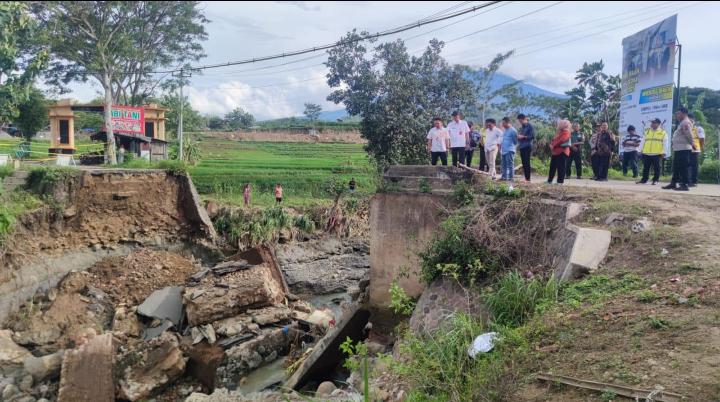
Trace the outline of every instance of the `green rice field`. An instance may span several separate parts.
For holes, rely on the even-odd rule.
[[[359,195],[368,194],[375,191],[374,175],[375,169],[370,165],[368,157],[361,144],[332,143],[312,143],[244,142],[205,137],[199,143],[202,154],[200,164],[190,168],[191,176],[200,193],[225,202],[241,204],[243,188],[246,183],[250,183],[252,190],[251,201],[253,205],[268,205],[274,202],[274,183],[282,184],[284,192],[284,203],[293,206],[301,206],[330,202],[331,196],[325,192],[324,187],[333,176],[347,183],[353,176],[357,183],[357,191]]]

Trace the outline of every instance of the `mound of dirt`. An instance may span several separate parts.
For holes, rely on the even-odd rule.
[[[88,274],[88,284],[97,287],[107,293],[115,305],[122,303],[131,306],[138,305],[154,291],[167,286],[184,284],[186,278],[198,269],[193,262],[175,253],[143,249],[123,257],[110,257],[99,262],[87,270]]]

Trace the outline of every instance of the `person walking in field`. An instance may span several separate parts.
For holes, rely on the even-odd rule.
[[[567,161],[566,175],[566,179],[571,177],[573,163],[574,163],[576,172],[576,179],[582,179],[582,147],[584,144],[584,136],[581,130],[580,124],[576,122],[572,124],[570,155]]]
[[[470,129],[467,123],[461,119],[461,115],[459,111],[454,111],[452,114],[452,121],[448,124],[447,129],[450,137],[450,141],[452,157],[452,165],[456,167],[460,164],[465,164],[465,153],[470,147],[470,141],[469,137]]]
[[[557,184],[563,184],[565,176],[566,170],[567,159],[570,153],[571,129],[571,123],[567,120],[560,120],[557,125],[557,129],[556,134],[550,143],[551,153],[552,153],[548,179],[546,183],[552,184],[557,172]]]
[[[496,126],[496,120],[491,118],[485,120],[486,133],[485,148],[486,163],[487,163],[489,171],[493,180],[495,180],[497,175],[496,168],[496,159],[502,143],[503,137],[503,131]]]
[[[243,198],[245,207],[250,207],[250,204],[251,188],[249,183],[244,186],[243,193]]]
[[[651,126],[644,131],[642,142],[640,149],[642,155],[643,165],[643,170],[642,177],[638,184],[647,184],[649,177],[650,169],[653,168],[653,174],[652,185],[656,185],[660,178],[661,162],[665,152],[665,145],[667,134],[661,126],[662,122],[659,118],[654,118],[650,124]]]
[[[629,168],[633,174],[633,178],[638,178],[637,154],[642,139],[636,132],[636,128],[632,125],[627,126],[627,133],[623,138],[621,144],[623,148],[623,157],[622,166],[623,176],[626,176]]]
[[[503,139],[501,147],[501,163],[502,173],[501,180],[504,180],[512,182],[514,175],[514,160],[516,147],[518,144],[518,132],[512,125],[509,117],[504,117],[501,124],[504,129],[503,135]]]
[[[518,114],[517,119],[521,126],[520,132],[518,135],[518,141],[525,182],[530,182],[531,174],[531,165],[530,163],[532,150],[532,146],[535,135],[534,131],[534,127],[530,124],[527,116],[523,114]]]
[[[283,189],[281,184],[279,183],[277,183],[274,190],[276,202],[278,204],[282,203],[283,199]]]
[[[431,163],[433,166],[437,165],[438,158],[440,160],[443,166],[447,166],[447,151],[450,146],[450,141],[448,131],[443,127],[443,123],[441,117],[435,117],[433,120],[433,126],[429,131],[427,135],[427,150],[431,155]]]
[[[676,118],[679,122],[678,126],[672,137],[673,163],[673,175],[669,185],[662,187],[663,189],[681,191],[689,191],[688,185],[689,183],[689,162],[692,151],[696,148],[692,132],[692,124],[688,117],[688,110],[684,107],[680,107],[676,113]]]

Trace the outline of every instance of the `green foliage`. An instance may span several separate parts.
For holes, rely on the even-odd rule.
[[[419,191],[422,193],[431,193],[432,189],[428,179],[423,177],[424,178],[419,179],[418,183]]]
[[[315,231],[316,227],[315,222],[306,215],[297,215],[294,219],[294,226],[303,232],[307,233],[311,233]]]
[[[421,268],[423,280],[428,284],[440,276],[449,277],[471,286],[477,284],[491,273],[497,271],[499,264],[498,257],[490,254],[485,249],[474,242],[471,236],[467,236],[464,232],[469,220],[468,216],[458,214],[450,217],[441,224],[441,229],[427,248],[419,253],[422,263]]]
[[[48,102],[42,92],[36,88],[32,88],[29,92],[29,96],[24,101],[19,104],[19,115],[16,122],[23,135],[24,138],[28,140],[35,136],[35,134],[49,124],[48,110],[47,106]]]
[[[0,207],[0,244],[2,244],[6,238],[11,232],[17,217],[26,211],[34,209],[38,207],[42,204],[38,199],[25,192],[20,191],[16,191],[6,195]]]
[[[586,63],[576,72],[577,87],[567,92],[568,97],[560,116],[574,121],[581,122],[584,127],[592,127],[602,121],[607,121],[614,132],[618,131],[621,87],[621,80],[619,75],[609,75],[604,72],[605,63],[601,60],[593,63]]]
[[[463,181],[462,181],[454,186],[453,193],[453,197],[455,201],[461,206],[466,206],[471,204],[475,201],[475,196],[471,185]]]
[[[531,350],[523,329],[512,329],[501,327],[495,329],[499,334],[495,341],[495,348],[490,352],[477,355],[475,359],[468,356],[468,349],[475,337],[489,330],[480,321],[462,314],[457,314],[441,329],[434,333],[413,334],[409,331],[405,333],[399,347],[404,359],[395,361],[392,370],[402,376],[409,384],[412,391],[408,396],[408,401],[494,401],[509,400],[516,383],[516,377],[521,375],[516,366],[526,358]]]
[[[227,128],[227,123],[222,117],[216,116],[210,116],[207,120],[207,127],[212,130],[223,130]]]
[[[368,33],[353,30],[340,40],[343,45],[329,50],[327,65],[329,69],[328,85],[335,90],[327,98],[337,104],[343,103],[349,115],[362,117],[360,133],[367,141],[366,150],[376,161],[380,169],[392,164],[413,164],[426,163],[425,135],[434,116],[448,116],[452,110],[476,102],[472,83],[464,77],[465,68],[448,64],[440,55],[443,43],[433,39],[421,56],[411,56],[402,40],[382,44],[369,48],[375,40],[362,40]]]
[[[497,282],[492,291],[484,295],[484,300],[492,314],[494,322],[502,325],[517,326],[522,324],[533,315],[539,306],[553,302],[557,299],[560,287],[558,281],[552,277],[546,280],[534,278],[526,279],[520,274],[516,272],[509,272],[501,277]]]
[[[354,344],[352,339],[346,336],[346,340],[340,345],[340,349],[344,354],[348,355],[348,357],[343,364],[345,368],[349,369],[351,371],[355,371],[362,369],[364,393],[363,392],[365,402],[370,402],[369,383],[368,354],[367,346],[364,342],[360,341]]]
[[[73,168],[63,167],[40,167],[30,170],[26,183],[26,188],[33,193],[43,195],[48,193],[51,191],[55,184],[65,181],[78,174],[78,170]]]
[[[391,295],[391,302],[389,308],[397,314],[407,316],[411,315],[415,308],[416,303],[412,298],[408,296],[404,289],[396,282],[398,281],[392,281],[389,291]]]
[[[158,102],[167,110],[165,114],[166,120],[166,133],[170,139],[177,139],[177,133],[179,121],[180,99],[177,94],[171,93],[165,93]],[[205,126],[204,119],[190,104],[186,97],[183,101],[183,131],[184,135],[190,132],[199,130]]]
[[[488,195],[492,195],[498,197],[515,198],[519,198],[524,194],[520,188],[513,188],[511,191],[507,184],[503,183],[499,183],[488,181],[483,188],[483,193]]]
[[[618,395],[615,392],[611,391],[604,391],[600,396],[601,400],[604,402],[612,402],[617,399]]]
[[[29,99],[31,87],[35,79],[48,64],[48,52],[39,46],[39,40],[41,36],[38,31],[37,22],[29,15],[30,4],[25,2],[13,1],[0,2],[0,124],[16,119],[20,112],[19,107]]]
[[[314,124],[318,119],[322,110],[322,108],[320,105],[312,103],[304,103],[305,109],[303,113],[308,120],[314,125]]]
[[[248,212],[239,209],[235,210],[224,210],[215,218],[214,223],[216,230],[224,236],[230,243],[235,244],[242,242],[247,245],[254,246],[275,240],[280,230],[294,228],[310,234],[315,228],[315,224],[307,215],[292,216],[280,206],[272,206],[259,211],[255,210]]]
[[[654,316],[649,316],[648,319],[649,326],[654,329],[658,330],[662,330],[670,328],[671,324],[672,323],[663,318]]]
[[[647,289],[638,292],[636,297],[638,301],[646,303],[650,303],[660,299],[660,296],[652,290]]]
[[[14,169],[12,165],[3,165],[5,166],[0,166],[0,182],[6,177],[13,175]]]
[[[643,280],[635,274],[624,273],[615,279],[605,275],[594,274],[583,280],[564,285],[561,290],[560,295],[560,301],[571,306],[576,307],[588,302],[595,303],[605,300],[616,295],[627,293],[641,288],[644,284]]]
[[[711,161],[707,159],[700,167],[698,174],[698,180],[703,183],[720,183],[720,161],[716,160]]]
[[[237,108],[225,115],[224,119],[225,123],[229,128],[233,130],[237,130],[243,128],[248,128],[254,125],[255,119],[253,115],[245,111],[241,108]]]

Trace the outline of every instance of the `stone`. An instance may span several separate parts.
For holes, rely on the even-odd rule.
[[[190,348],[188,355],[189,359],[188,364],[188,373],[199,381],[207,389],[214,389],[216,380],[217,369],[225,357],[225,353],[223,349],[217,346],[211,345],[205,342],[203,342]]]
[[[13,384],[9,384],[3,389],[2,394],[2,400],[7,401],[8,401],[13,397],[21,393],[20,392],[19,388],[15,385]]]
[[[8,377],[19,377],[23,372],[25,359],[29,357],[33,357],[30,351],[16,344],[12,338],[12,332],[9,330],[0,330],[0,375]]]
[[[137,313],[145,317],[171,321],[179,329],[183,317],[182,312],[183,303],[182,298],[183,287],[175,286],[171,286],[155,291],[140,304],[137,309]]]
[[[177,336],[171,332],[166,332],[158,337],[143,343],[138,343],[135,348],[129,347],[127,352],[120,356],[116,365],[119,379],[118,384],[118,397],[134,401],[150,397],[155,391],[178,378],[184,373],[187,360],[181,352]]]
[[[568,234],[571,246],[569,255],[566,262],[556,267],[555,276],[560,280],[572,280],[583,276],[596,270],[607,255],[611,240],[611,235],[610,231],[598,229],[582,228],[568,223],[565,230]]]
[[[620,222],[624,221],[624,217],[623,215],[619,213],[614,212],[610,214],[609,214],[605,221],[605,225],[612,225],[616,222]]]
[[[206,324],[226,318],[235,316],[250,309],[254,309],[280,303],[284,298],[283,284],[274,277],[271,266],[262,264],[251,268],[230,273],[219,278],[209,275],[203,278],[192,293],[193,297],[197,295],[198,289],[205,292],[192,299],[187,291],[184,300],[189,326],[195,326]]]
[[[651,230],[653,226],[651,221],[650,221],[646,218],[642,218],[644,219],[637,220],[632,224],[631,228],[632,232],[637,233],[647,232],[647,231]]]
[[[76,349],[68,351],[63,355],[62,369],[58,394],[58,402],[72,402],[84,400],[103,402],[111,402],[115,400],[115,388],[113,378],[113,358],[114,352],[112,335],[108,333],[91,338],[87,342]]]
[[[152,327],[146,328],[143,332],[142,339],[147,340],[155,338],[159,336],[163,333],[169,329],[174,327],[174,324],[168,320],[164,320],[157,325]]]
[[[210,219],[214,219],[218,214],[219,210],[219,206],[216,202],[212,201],[207,201],[205,207],[207,214]]]
[[[37,383],[47,380],[51,380],[56,378],[59,376],[65,350],[61,350],[53,354],[40,357],[31,356],[26,358],[23,364],[26,372],[32,375],[33,379]]]
[[[277,306],[272,306],[257,310],[248,310],[247,314],[251,316],[253,322],[261,326],[265,326],[288,320],[292,315],[291,309],[283,305],[279,305]]]
[[[20,390],[27,393],[28,392],[32,389],[34,381],[32,375],[26,375],[19,381],[18,386]]]
[[[268,328],[255,338],[230,348],[225,351],[226,357],[217,370],[217,386],[224,387],[234,387],[242,377],[246,376],[251,371],[259,367],[264,363],[266,358],[274,353],[277,355],[286,355],[290,348],[290,344],[295,338],[297,329]]]
[[[317,398],[321,398],[330,397],[332,394],[337,388],[334,383],[329,381],[325,381],[320,384],[317,389],[315,393],[315,397]]]
[[[410,319],[409,324],[412,331],[416,333],[423,332],[435,332],[455,314],[464,313],[470,316],[487,320],[489,313],[483,303],[479,293],[462,287],[454,280],[442,276],[428,286],[417,301],[416,307]]]
[[[370,356],[375,356],[382,353],[385,353],[386,349],[387,349],[386,346],[376,342],[370,341],[366,341],[365,343],[367,347],[369,357]]]

